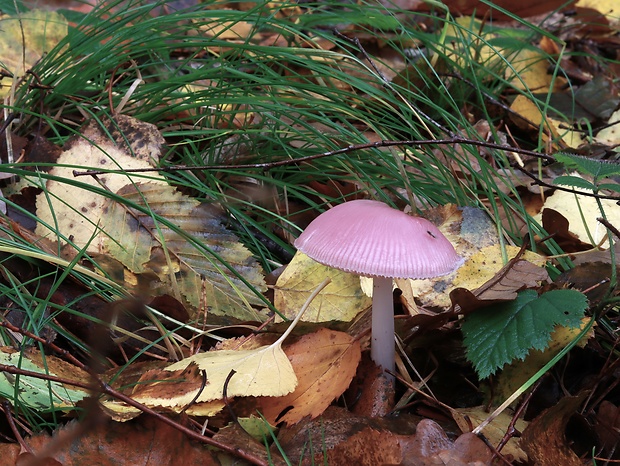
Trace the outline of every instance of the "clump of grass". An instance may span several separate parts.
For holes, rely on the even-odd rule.
[[[376,2],[257,2],[250,10],[230,9],[231,2],[210,2],[208,13],[199,8],[151,17],[154,6],[131,1],[111,1],[86,14],[66,13],[73,23],[66,38],[37,63],[5,107],[14,118],[12,132],[29,137],[39,135],[58,145],[79,134],[84,119],[101,119],[118,111],[157,125],[169,144],[161,167],[216,165],[220,168],[164,172],[172,184],[203,201],[222,205],[229,213],[230,225],[268,271],[287,261],[293,251],[290,239],[300,231],[293,217],[299,213],[319,211],[347,196],[371,196],[400,206],[413,200],[418,208],[444,204],[475,205],[484,208],[497,225],[506,241],[521,242],[521,221],[531,239],[543,234],[539,225],[531,221],[509,174],[511,161],[505,151],[464,144],[434,144],[368,148],[286,165],[271,165],[375,140],[445,140],[457,135],[475,140],[482,139],[474,123],[486,119],[495,142],[503,141],[497,127],[506,114],[497,103],[509,92],[534,94],[515,85],[514,75],[522,72],[509,60],[541,30],[531,25],[490,37],[490,26],[473,21],[457,21],[444,11],[419,14],[413,22],[407,12],[382,6]],[[30,302],[31,329],[36,333],[53,321],[41,309],[51,306],[48,301],[32,300],[19,279],[7,281],[5,273],[0,292],[9,302]],[[92,292],[113,300],[123,295],[122,290],[104,281],[85,279],[74,263],[63,264],[55,289],[69,276],[85,281]],[[41,163],[21,162],[2,169],[40,184],[49,177]],[[35,246],[9,234],[10,253],[22,257]],[[87,352],[85,344],[66,332],[63,337]],[[534,151],[543,148],[542,139],[533,143],[519,140]],[[74,312],[69,305],[52,307],[52,312]],[[198,253],[208,255],[208,245],[195,243]],[[244,29],[234,41],[229,36]]]

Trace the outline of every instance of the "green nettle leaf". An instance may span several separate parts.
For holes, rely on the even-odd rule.
[[[568,168],[575,169],[580,172],[591,175],[597,180],[615,175],[620,175],[620,164],[615,162],[594,159],[566,153],[556,153],[554,156],[557,161],[563,163]]]
[[[595,191],[597,186],[589,181],[577,176],[565,175],[556,177],[553,181],[553,184],[557,185],[561,185],[568,186],[574,188],[580,188]]]
[[[552,332],[557,324],[573,328],[579,326],[587,305],[587,298],[581,293],[574,290],[558,290],[550,291],[539,296],[531,289],[519,293],[517,299],[510,302],[497,304],[480,310],[468,316],[463,322],[462,330],[468,358],[472,363],[480,378],[486,378],[508,363],[516,359],[523,360],[531,349],[544,350],[548,345]]]
[[[610,183],[602,183],[598,185],[599,190],[601,190],[605,189],[620,193],[620,184]]]

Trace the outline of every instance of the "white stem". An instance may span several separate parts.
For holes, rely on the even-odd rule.
[[[372,360],[379,366],[386,370],[395,371],[395,350],[393,296],[392,282],[392,278],[374,277],[373,282],[372,326],[371,355]]]

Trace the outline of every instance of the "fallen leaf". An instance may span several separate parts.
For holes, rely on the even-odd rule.
[[[109,466],[125,464],[130,465],[155,466],[165,464],[181,464],[185,466],[213,466],[221,464],[215,461],[210,450],[195,442],[190,441],[186,435],[174,428],[151,417],[145,416],[136,423],[103,423],[82,428],[81,423],[73,422],[55,431],[52,436],[42,434],[26,439],[26,443],[34,450],[35,456],[30,458],[38,461],[37,455],[41,452],[48,458],[53,458],[64,466],[92,465]]]
[[[4,15],[0,16],[1,25],[0,32],[0,50],[2,50],[2,67],[16,77],[21,77],[38,61],[48,52],[54,48],[67,34],[68,30],[67,20],[57,12],[38,10],[31,10],[15,16]],[[5,98],[10,94],[12,80],[4,78],[0,87],[0,98]]]
[[[583,242],[595,245],[607,236],[607,229],[599,222],[596,219],[601,216],[598,202],[600,201],[602,207],[605,211],[607,220],[614,225],[620,225],[620,210],[617,205],[617,201],[609,199],[595,199],[593,197],[570,193],[565,191],[557,190],[554,194],[548,197],[543,207],[552,209],[564,216],[569,221],[569,231],[575,235]],[[534,218],[540,222],[542,217],[542,212]],[[578,173],[574,172],[571,176],[582,178]]]
[[[415,435],[400,438],[400,443],[405,460],[402,464],[406,466],[458,465],[479,464],[490,464],[493,456],[492,451],[482,440],[472,433],[465,433],[461,435],[454,441],[450,439],[442,427],[436,422],[430,419],[423,419],[417,424]]]
[[[477,16],[486,18],[488,15],[495,20],[506,20],[512,18],[492,7],[494,5],[513,13],[518,16],[524,17],[540,15],[551,12],[561,7],[566,7],[570,4],[573,4],[575,0],[568,2],[561,0],[550,0],[542,2],[538,0],[526,0],[518,2],[511,0],[496,0],[491,4],[482,3],[478,0],[442,0],[452,11],[464,15],[469,15],[476,13]]]
[[[286,353],[294,369],[298,379],[298,385],[294,392],[278,398],[263,398],[258,400],[258,409],[268,422],[272,424],[283,422],[289,425],[299,422],[303,418],[307,416],[314,418],[323,413],[333,400],[339,396],[346,390],[355,374],[361,356],[360,343],[345,333],[323,328],[314,333],[306,335],[296,342],[286,348]],[[283,411],[285,415],[280,416]]]
[[[301,320],[311,322],[322,322],[334,320],[349,321],[362,311],[371,305],[371,300],[362,292],[359,277],[318,263],[301,252],[297,252],[292,260],[278,279],[274,288],[274,306],[288,318],[294,317],[308,297],[320,282],[329,277],[332,281],[324,290],[311,304]]]
[[[469,432],[479,425],[488,418],[489,412],[483,407],[473,407],[471,408],[461,408],[451,410],[452,417],[463,433]],[[506,412],[502,412],[489,424],[483,429],[484,437],[493,445],[498,445],[505,435],[512,420],[512,415]],[[501,451],[504,456],[511,456],[516,462],[521,461],[526,461],[527,456],[520,446],[518,439],[512,437]],[[527,427],[527,422],[521,419],[516,419],[515,428],[521,432]]]
[[[498,296],[508,297],[525,286],[537,287],[540,281],[546,281],[547,275],[543,268],[546,261],[546,257],[527,251],[520,257],[524,260],[516,263],[513,271],[508,270],[504,276],[500,274],[504,266],[501,245],[495,245],[482,248],[468,258],[456,273],[451,282],[426,280],[410,280],[412,291],[424,306],[434,306],[442,308],[451,307],[450,292],[458,288],[464,288],[468,290],[480,289],[488,283],[491,285],[483,299],[494,299]],[[506,254],[508,258],[515,257],[521,249],[513,246],[506,246]]]
[[[620,131],[619,127],[620,117],[620,110],[616,110],[611,116],[608,121],[608,125],[607,125],[596,134],[595,139],[598,142],[605,145],[613,146],[617,146],[620,142]]]
[[[224,399],[224,389],[228,397],[241,396],[282,396],[292,392],[298,383],[293,367],[282,349],[282,344],[298,322],[312,301],[330,281],[326,279],[313,292],[287,330],[271,345],[245,350],[222,350],[196,354],[164,368],[168,372],[185,371],[190,366],[196,366],[207,380],[196,389],[188,389],[181,396],[161,397],[156,394],[144,400],[138,396],[135,399],[151,406],[181,410],[194,402],[198,403]],[[175,380],[173,376],[160,378],[154,383],[159,384],[164,380]]]
[[[617,0],[578,0],[576,6],[583,8],[590,8],[594,9],[598,11],[602,14],[608,19],[610,23],[617,25],[620,21],[620,7]]]
[[[41,412],[52,412],[58,410],[70,410],[75,408],[76,403],[89,396],[89,392],[73,386],[29,376],[11,374],[3,371],[0,375],[0,395],[4,398],[10,400],[14,406],[27,406]],[[89,375],[79,368],[51,355],[42,356],[40,352],[32,348],[18,351],[10,347],[1,347],[0,352],[0,363],[33,372],[59,377],[84,383],[88,383],[90,379]]]
[[[322,416],[311,421],[299,423],[287,429],[282,429],[278,438],[279,445],[283,448],[292,464],[302,464],[301,459],[305,459],[303,464],[322,464],[368,466],[395,464],[401,464],[402,458],[398,435],[384,428],[375,420],[352,415],[342,408],[330,407]],[[313,449],[308,450],[311,444]]]
[[[570,448],[565,435],[566,426],[571,417],[579,408],[583,402],[588,396],[589,392],[583,392],[576,396],[565,396],[554,406],[546,410],[532,421],[526,429],[522,431],[521,446],[527,453],[530,461],[541,466],[579,466],[583,464],[581,460]]]
[[[138,394],[133,399],[149,406],[155,406],[180,411],[193,401],[204,402],[223,399],[225,385],[228,397],[243,396],[283,396],[293,391],[297,385],[297,379],[293,368],[281,347],[281,342],[254,350],[225,350],[200,353],[180,361],[165,368],[168,372],[184,371],[191,364],[206,372],[207,382],[203,390],[194,383],[191,389],[178,393],[173,390],[168,394],[163,394],[156,389],[152,389],[152,395],[143,396]],[[174,381],[175,375],[169,374],[166,381]],[[155,384],[160,385],[165,382],[160,379]]]
[[[79,181],[80,185],[73,184],[74,180],[73,169],[90,167],[97,169],[150,169],[158,160],[160,147],[164,140],[154,126],[126,116],[116,115],[114,122],[109,121],[105,130],[95,123],[88,124],[83,130],[82,135],[74,137],[57,161],[57,165],[50,171],[50,175],[59,178],[47,180],[45,192],[38,195],[36,203],[37,215],[40,220],[35,231],[39,235],[61,240],[58,234],[63,234],[65,239],[70,237],[77,248],[85,248],[90,252],[97,252],[98,245],[92,241],[99,232],[98,224],[103,212],[103,206],[109,197],[87,190],[87,186],[102,188],[94,177],[82,177]],[[97,177],[113,194],[122,187],[145,179],[137,175],[114,173]],[[163,178],[160,174],[150,175],[152,183],[166,184]],[[117,138],[111,141],[109,134]],[[71,184],[62,180],[72,180]]]
[[[286,466],[291,464],[283,460],[279,452],[270,452],[265,446],[264,439],[269,438],[270,433],[266,432],[257,439],[249,435],[247,419],[240,418],[238,423],[233,423],[220,429],[213,437],[214,440],[226,445],[234,447],[240,451],[251,453],[253,457],[263,459],[264,463],[273,466]],[[234,465],[240,462],[237,460],[223,459],[219,453],[222,465]],[[261,418],[256,421],[262,424],[264,429],[266,425]]]
[[[597,435],[600,440],[600,445],[604,452],[612,456],[616,450],[617,446],[620,441],[620,409],[608,400],[603,400],[598,409],[594,426]]]
[[[266,291],[262,269],[251,253],[224,224],[224,217],[215,207],[204,204],[179,192],[173,186],[148,182],[124,186],[116,192],[130,204],[147,208],[149,213],[145,214],[136,208],[123,205],[111,199],[104,204],[100,224],[103,232],[99,237],[101,252],[104,256],[111,256],[123,263],[133,273],[154,272],[162,283],[151,283],[149,287],[163,294],[175,295],[178,300],[188,303],[195,313],[206,305],[206,312],[246,320],[265,320],[266,316],[253,308],[264,306],[264,302],[248,285],[259,291]],[[153,219],[154,215],[167,219],[180,229],[186,236]],[[202,250],[197,244],[204,244],[206,250]],[[223,263],[228,263],[233,270],[227,268]],[[217,254],[218,258],[213,257],[212,252]]]

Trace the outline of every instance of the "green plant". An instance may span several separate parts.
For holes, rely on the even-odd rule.
[[[543,350],[548,347],[552,331],[559,325],[571,328],[579,327],[588,303],[585,295],[575,290],[554,290],[538,295],[534,290],[521,291],[515,300],[503,303],[495,304],[479,310],[465,318],[461,328],[464,336],[464,344],[467,350],[467,357],[472,363],[480,378],[487,378],[505,365],[517,359],[523,360],[532,349]]]

